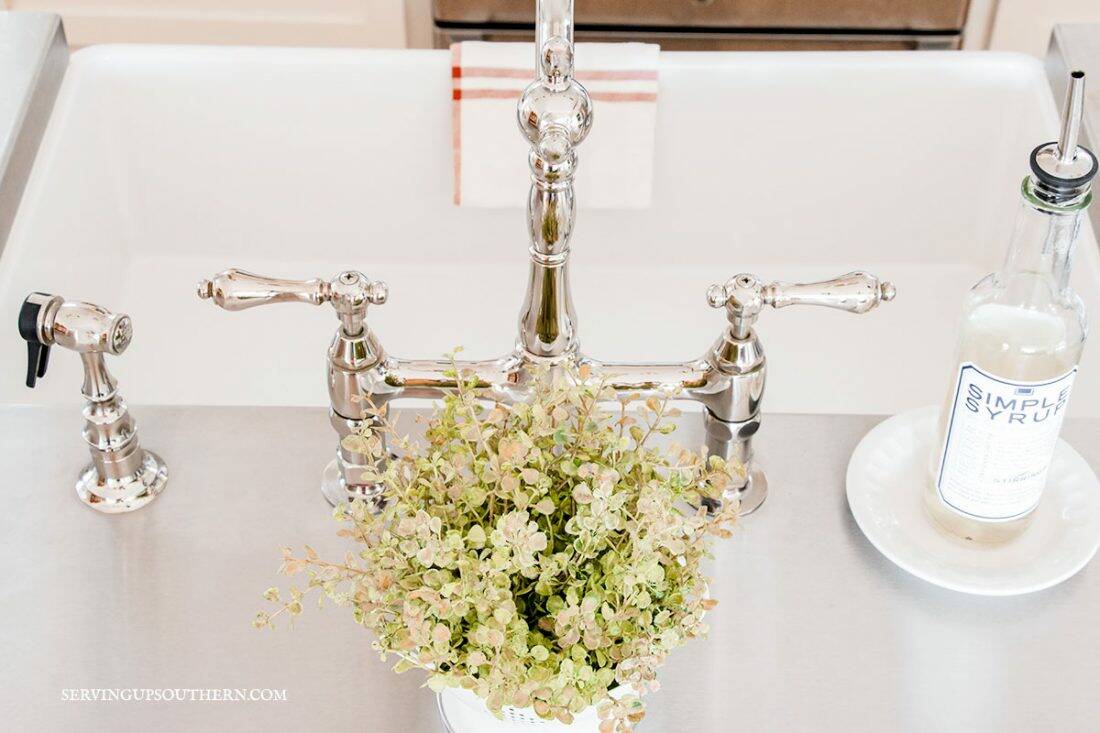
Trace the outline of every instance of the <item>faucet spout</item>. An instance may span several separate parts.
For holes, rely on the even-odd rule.
[[[529,158],[532,180],[527,206],[531,261],[527,289],[519,321],[518,350],[533,361],[553,360],[577,353],[576,316],[569,287],[568,266],[569,248],[576,217],[575,195],[573,182],[576,166],[576,148],[588,134],[592,121],[592,102],[586,90],[573,77],[573,0],[539,0],[537,12],[536,49],[536,79],[524,91],[517,109],[518,125],[531,146]]]
[[[537,0],[536,31],[536,69],[540,68],[543,57],[543,50],[552,39],[559,38],[572,46],[573,40],[573,0]]]

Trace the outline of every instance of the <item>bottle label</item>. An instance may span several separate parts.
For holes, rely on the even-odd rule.
[[[1068,399],[1077,371],[1076,367],[1057,378],[1036,382],[1006,380],[984,372],[971,362],[964,362],[960,366],[943,445],[936,484],[941,500],[965,515],[988,521],[1008,521],[1028,514],[1039,502],[1065,414]]]

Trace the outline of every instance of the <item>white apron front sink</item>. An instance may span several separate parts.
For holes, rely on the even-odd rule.
[[[433,358],[461,343],[471,359],[501,354],[512,347],[527,268],[527,234],[523,209],[477,210],[452,206],[451,84],[448,52],[105,46],[74,53],[10,240],[0,260],[0,304],[12,327],[1,343],[0,403],[43,402],[79,405],[80,365],[72,354],[57,354],[35,395],[22,386],[26,349],[14,330],[15,313],[28,291],[45,290],[131,313],[136,337],[128,353],[110,361],[131,404],[325,405],[324,352],[337,321],[330,309],[285,305],[229,314],[195,298],[194,282],[232,265],[273,276],[327,278],[348,267],[390,283],[390,301],[371,312],[371,324],[390,354]],[[661,57],[653,204],[644,211],[587,211],[582,187],[571,263],[582,347],[604,360],[680,360],[700,356],[719,334],[725,318],[704,303],[706,286],[747,270],[769,279],[820,279],[860,268],[896,282],[898,300],[862,317],[820,308],[764,313],[758,325],[771,362],[765,411],[885,414],[941,400],[951,368],[955,322],[965,288],[1001,263],[1031,147],[1056,136],[1057,112],[1039,63],[1017,55],[955,53],[665,53]],[[1091,230],[1085,228],[1074,283],[1091,308],[1100,307],[1100,259]],[[1100,416],[1100,356],[1086,351],[1071,413]],[[523,160],[527,149],[518,131],[500,149]]]

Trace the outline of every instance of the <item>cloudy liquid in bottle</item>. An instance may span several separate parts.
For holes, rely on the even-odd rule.
[[[1084,341],[1076,337],[1074,323],[1055,311],[984,301],[979,297],[961,323],[956,374],[940,416],[938,449],[932,452],[931,476],[925,494],[926,506],[937,524],[962,539],[983,542],[1001,542],[1017,536],[1029,523],[1042,492]]]

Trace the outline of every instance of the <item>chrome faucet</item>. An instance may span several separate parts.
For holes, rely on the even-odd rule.
[[[767,363],[753,324],[764,306],[821,305],[861,314],[894,297],[894,286],[858,271],[825,282],[801,284],[761,283],[754,275],[742,274],[707,290],[709,304],[726,309],[728,324],[721,337],[703,357],[679,364],[640,364],[601,362],[580,353],[575,314],[569,286],[569,252],[575,220],[574,175],[577,163],[576,150],[591,128],[594,110],[588,93],[573,77],[573,0],[538,0],[536,19],[536,78],[521,95],[517,114],[519,127],[530,144],[529,162],[532,180],[527,209],[531,244],[528,285],[519,320],[519,335],[513,352],[494,360],[457,362],[459,372],[473,375],[487,399],[508,400],[523,399],[530,365],[587,366],[618,394],[661,394],[702,403],[707,447],[711,453],[741,460],[749,469],[743,484],[729,490],[727,499],[739,501],[743,515],[755,510],[766,497],[766,476],[752,461],[752,438],[759,426]],[[457,386],[451,361],[399,359],[386,354],[366,323],[366,304],[385,302],[386,286],[355,271],[343,272],[330,282],[277,280],[230,269],[200,283],[197,294],[230,311],[284,300],[309,303],[334,302],[342,322],[328,353],[332,424],[341,438],[372,420],[370,405],[380,409],[398,397],[437,398]],[[363,469],[388,458],[351,453],[342,447],[324,474],[323,493],[333,503],[355,497],[374,499],[381,488],[362,480]]]
[[[113,313],[95,304],[66,301],[59,296],[36,292],[27,297],[21,308],[18,321],[19,332],[28,344],[27,386],[32,388],[47,371],[50,348],[55,345],[77,352],[81,358],[84,369],[83,395],[85,399],[83,437],[91,453],[92,463],[83,470],[76,484],[77,495],[86,505],[104,513],[123,513],[143,507],[162,492],[167,482],[167,466],[157,455],[140,447],[134,421],[118,390],[117,382],[106,367],[105,354],[121,355],[132,341],[132,324],[129,315]]]

